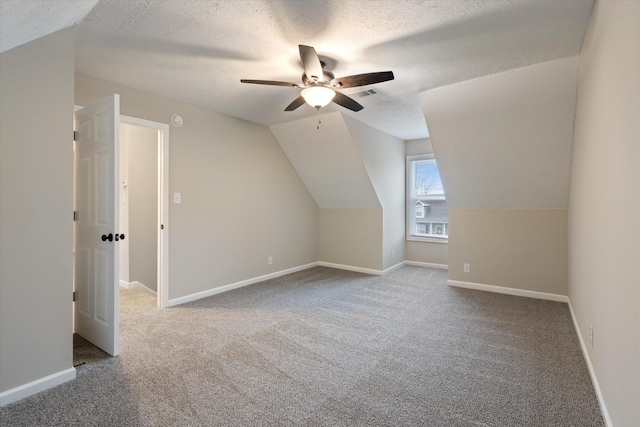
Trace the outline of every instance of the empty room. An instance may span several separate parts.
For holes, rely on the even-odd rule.
[[[630,0],[238,0],[0,0],[0,424],[10,426],[85,425],[516,426],[640,426],[640,52],[640,1]]]

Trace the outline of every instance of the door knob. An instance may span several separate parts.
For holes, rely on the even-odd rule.
[[[115,241],[124,240],[125,238],[125,234],[115,234]]]
[[[114,234],[110,233],[107,235],[102,235],[101,239],[103,240],[101,241],[113,241],[113,235]]]

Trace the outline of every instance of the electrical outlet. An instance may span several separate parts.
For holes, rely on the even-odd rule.
[[[272,265],[273,263],[273,258],[274,257],[270,256],[268,258],[268,265]]]
[[[589,337],[590,347],[594,348],[593,347],[594,345],[593,342],[593,329],[592,325],[589,325]]]
[[[470,264],[468,263],[464,263],[463,268],[463,272],[468,273],[470,273]]]
[[[395,259],[395,251],[392,250],[391,253],[391,258],[394,259]]]

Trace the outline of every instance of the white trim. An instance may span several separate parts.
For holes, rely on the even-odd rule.
[[[428,242],[426,243],[448,244],[448,238],[426,237],[421,237],[413,235],[408,235],[406,238],[407,241]]]
[[[452,280],[448,280],[447,283],[450,286],[484,291],[505,294],[554,301],[568,303],[568,296],[563,295],[527,290],[489,285]]]
[[[316,262],[304,265],[249,279],[234,283],[225,285],[188,295],[168,300],[166,307],[170,307],[197,300],[235,289],[282,276],[314,267],[319,265],[319,263]]]
[[[383,276],[384,275],[389,273],[395,270],[404,266],[406,262],[402,261],[382,271]]]
[[[331,263],[320,261],[318,265],[326,267],[344,270],[362,273],[372,275],[382,275],[384,272],[380,270],[376,270],[354,266],[346,265]]]
[[[435,268],[448,270],[448,265],[442,264],[428,263],[424,262],[412,261],[407,260],[404,264],[408,265],[431,268]]]
[[[157,264],[158,268],[157,275],[157,305],[162,308],[167,307],[168,302],[169,288],[168,280],[169,276],[169,240],[168,236],[169,216],[169,125],[164,123],[156,122],[129,116],[121,115],[120,122],[123,123],[158,130],[158,205]],[[164,225],[164,229],[160,229],[160,224]]]
[[[128,289],[137,289],[142,290],[155,296],[157,295],[157,292],[151,289],[138,281],[134,281],[130,283],[130,288]]]
[[[52,374],[0,393],[0,406],[4,406],[40,392],[59,385],[76,378],[76,369],[72,367],[65,370]]]
[[[131,289],[131,283],[123,280],[119,280],[119,286],[124,289]]]
[[[417,161],[430,160],[435,160],[435,153],[422,153],[424,154],[407,155],[405,159],[405,198],[406,202],[405,209],[405,240],[444,244],[448,244],[448,237],[437,237],[436,235],[424,236],[415,235],[413,232],[416,222],[416,217],[412,215],[415,203],[420,201],[413,193],[413,189],[409,186],[414,180],[415,169],[412,164]],[[440,200],[446,200],[444,194]],[[424,215],[420,218],[424,219]]]
[[[603,418],[607,427],[612,427],[612,422],[607,409],[592,363],[584,341],[573,309],[569,299],[568,304],[574,327],[578,337],[581,349],[587,365],[591,380],[595,390],[597,398]]]

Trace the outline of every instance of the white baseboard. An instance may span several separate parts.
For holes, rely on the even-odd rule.
[[[422,267],[433,268],[444,269],[448,270],[448,265],[442,264],[428,263],[424,262],[412,261],[407,261],[409,260],[405,261],[405,265],[409,265]]]
[[[533,298],[568,303],[568,297],[564,295],[555,294],[512,288],[489,285],[467,282],[450,280],[446,283],[450,286],[498,293]]]
[[[568,304],[575,330],[577,334],[582,352],[586,362],[591,379],[599,404],[603,418],[607,427],[612,427],[612,422],[605,403],[591,360],[584,341],[576,317],[569,299]]]
[[[119,286],[124,289],[131,289],[131,283],[123,280],[119,280]]]
[[[134,281],[129,284],[130,285],[129,289],[139,289],[151,294],[155,296],[157,295],[157,292],[151,289],[138,281]]]
[[[59,385],[76,378],[76,369],[72,367],[71,368],[52,374],[6,391],[0,393],[0,406],[4,406],[55,386]]]
[[[405,263],[406,262],[402,261],[382,271],[383,276],[384,275],[389,273],[405,265]]]
[[[319,265],[319,263],[316,262],[304,265],[261,276],[230,284],[225,285],[204,291],[168,300],[166,307],[171,307],[204,298],[235,289],[282,276],[314,267]]]
[[[382,275],[384,271],[372,269],[340,264],[325,262],[321,261],[317,264],[320,266],[356,272],[372,275]]]

